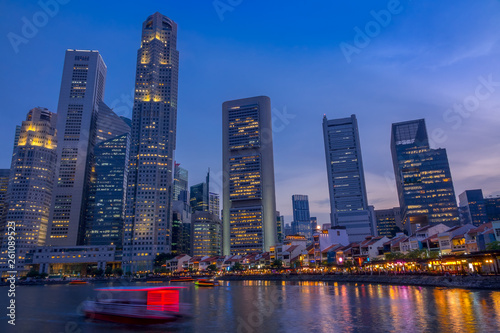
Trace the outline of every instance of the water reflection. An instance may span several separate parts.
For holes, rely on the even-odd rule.
[[[243,333],[262,332],[404,332],[500,332],[500,292],[455,289],[414,287],[362,284],[347,284],[315,282],[246,281],[242,282],[224,282],[218,288],[198,288],[191,284],[183,284],[188,287],[182,295],[182,301],[192,303],[193,318],[185,322],[167,326],[145,328],[141,327],[125,327],[121,325],[88,321],[82,318],[78,311],[80,301],[97,296],[94,288],[103,286],[49,286],[17,287],[18,314],[16,331],[63,332],[175,332],[239,332]],[[8,332],[9,326],[5,330],[6,316],[2,321],[1,332]],[[0,305],[5,306],[5,297]]]

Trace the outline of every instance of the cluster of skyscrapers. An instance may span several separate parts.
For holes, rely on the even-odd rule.
[[[210,191],[210,171],[204,182],[188,187],[188,171],[175,162],[179,55],[176,47],[177,24],[167,17],[155,12],[143,23],[141,41],[137,56],[134,105],[131,119],[120,117],[103,102],[107,68],[98,51],[66,50],[57,114],[39,106],[29,111],[21,126],[17,126],[10,170],[0,170],[0,235],[8,235],[8,225],[16,225],[16,270],[23,271],[38,258],[37,253],[54,252],[54,259],[76,260],[82,256],[66,254],[81,249],[90,259],[93,249],[113,252],[115,257],[107,261],[119,261],[126,272],[151,271],[155,257],[162,253],[204,255],[244,255],[254,252],[264,252],[282,241],[286,234],[301,235],[311,240],[318,227],[318,220],[310,215],[308,195],[292,196],[293,220],[290,227],[284,224],[284,219],[276,209],[271,110],[270,97],[262,96],[229,101],[222,104],[223,171],[222,216],[219,195]],[[480,190],[467,191],[460,196],[460,210],[457,205],[451,174],[445,149],[430,149],[424,119],[393,124],[391,147],[400,207],[387,210],[376,210],[368,204],[357,120],[355,114],[348,118],[330,119],[323,118],[324,141],[331,210],[330,228],[346,228],[350,242],[360,241],[369,235],[394,233],[399,226],[410,232],[424,225],[471,223],[478,225],[499,216],[499,199],[485,199]],[[8,241],[3,236],[0,265],[2,271],[10,270],[7,265]]]

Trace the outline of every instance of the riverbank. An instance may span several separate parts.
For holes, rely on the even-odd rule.
[[[296,282],[307,281],[354,283],[384,284],[397,285],[421,286],[438,287],[445,287],[471,289],[477,289],[500,290],[500,276],[437,276],[415,275],[320,275],[300,274],[298,275],[230,275],[219,277],[218,280],[229,281],[298,281]]]

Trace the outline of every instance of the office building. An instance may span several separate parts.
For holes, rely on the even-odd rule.
[[[269,97],[262,96],[223,102],[223,173],[228,179],[224,181],[223,194],[223,255],[243,255],[257,251],[269,251],[270,247],[275,245],[277,240],[276,209],[274,178],[271,102]]]
[[[176,131],[179,55],[176,48],[177,32],[177,24],[167,17],[157,12],[143,22],[141,43],[137,56],[134,105],[133,110],[129,174],[127,196],[126,221],[124,233],[124,252],[123,263],[125,272],[151,271],[154,259],[159,253],[170,253],[172,206],[173,158],[176,142]]]
[[[400,210],[399,206],[394,208],[390,209],[375,210],[377,232],[378,236],[386,236],[390,238],[394,237],[397,233],[402,231],[401,228],[401,219]]]
[[[279,212],[277,212],[277,243],[282,243],[284,238],[284,235],[283,235],[285,231],[284,230],[285,227],[284,222],[284,216],[279,214],[281,213]]]
[[[465,191],[459,195],[459,210],[461,223],[462,225],[471,224],[478,226],[488,222],[488,216],[487,216],[485,200],[481,188],[476,190],[469,190]]]
[[[0,270],[23,271],[27,252],[31,249],[46,244],[50,210],[55,181],[55,176],[57,156],[56,151],[58,140],[56,128],[57,124],[57,115],[44,108],[37,107],[29,111],[26,118],[21,127],[12,158],[8,188],[6,195],[6,211],[4,220]],[[7,265],[8,238],[7,234],[9,226],[15,226],[15,237],[16,269],[8,269]]]
[[[8,186],[10,173],[10,169],[0,169],[0,243],[2,238],[3,233],[3,229],[5,220],[4,220],[6,215],[5,215],[7,211],[6,206],[6,197]]]
[[[192,186],[190,188],[190,202],[193,214],[196,211],[209,211],[210,201],[210,194],[209,190],[210,180],[210,172],[207,172],[206,181]]]
[[[197,211],[192,214],[192,221],[191,225],[192,231],[192,257],[205,256],[217,256],[221,255],[222,233],[222,227],[220,219],[216,216],[208,212]]]
[[[171,253],[175,255],[186,254],[191,255],[191,220],[185,220],[181,213],[174,210],[173,214],[172,225],[172,232]]]
[[[99,53],[95,51],[66,50],[57,114],[58,118],[57,129],[59,139],[57,150],[58,165],[56,173],[57,182],[54,189],[50,217],[50,237],[48,244],[54,246],[69,246],[82,245],[84,240],[87,197],[91,180],[91,175],[93,160],[93,149],[96,143],[97,131],[97,118],[104,95],[104,90],[107,68]]]
[[[174,163],[174,169],[173,192],[173,201],[182,201],[186,203],[190,202],[189,201],[188,176],[188,171],[180,166],[180,163]]]
[[[486,211],[488,222],[499,221],[500,221],[500,197],[487,197],[489,198],[485,198],[485,203]]]
[[[208,211],[212,214],[220,218],[220,197],[218,193],[209,192],[209,209]]]
[[[366,236],[372,235],[374,228],[374,222],[368,206],[367,196],[358,127],[356,116],[352,115],[348,118],[343,118],[328,120],[325,114],[323,121],[323,129],[331,210],[331,227],[339,226],[346,227],[347,233],[351,242],[363,241]]]
[[[300,235],[305,236],[308,241],[312,241],[312,237],[311,220],[310,216],[308,196],[306,195],[292,195],[292,201],[293,215],[292,228],[294,235]]]
[[[88,215],[86,223],[86,228],[85,245],[115,245],[117,249],[122,250],[123,229],[125,214],[125,200],[127,185],[130,141],[130,134],[126,133],[97,144],[94,149],[94,154],[95,160],[88,201]]]
[[[410,121],[392,124],[391,147],[396,182],[401,212],[401,216],[404,227],[409,233],[413,233],[416,229],[428,225],[436,225],[442,223],[450,227],[459,224],[458,210],[446,149],[430,149],[429,142],[424,119]]]
[[[312,233],[316,232],[318,230],[317,217],[312,217],[310,218],[311,222],[311,227]]]

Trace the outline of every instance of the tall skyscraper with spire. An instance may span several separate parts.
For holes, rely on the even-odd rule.
[[[177,24],[167,17],[157,12],[145,19],[142,28],[141,46],[138,51],[130,153],[130,161],[127,197],[127,206],[124,233],[124,248],[123,265],[125,271],[140,271],[151,270],[156,254],[170,252],[170,246],[173,155],[175,149],[178,83],[179,54],[176,48]]]

